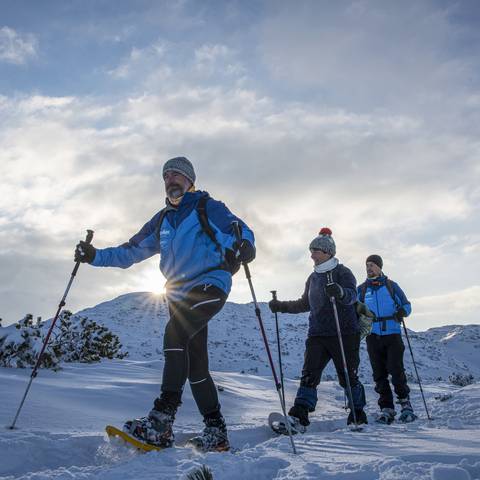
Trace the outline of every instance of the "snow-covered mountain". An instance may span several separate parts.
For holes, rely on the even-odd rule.
[[[168,315],[164,297],[149,293],[130,293],[81,311],[77,313],[105,325],[118,335],[131,360],[162,359],[163,332]],[[209,342],[210,362],[212,370],[268,375],[270,371],[253,305],[227,302],[224,308],[209,324]],[[476,379],[480,378],[480,325],[452,325],[430,329],[424,332],[409,331],[409,337],[421,379],[425,381],[436,381],[447,380],[451,374],[473,375]],[[284,370],[287,377],[294,378],[300,374],[308,322],[308,314],[287,315],[279,313],[279,320]],[[275,320],[266,303],[259,303],[273,355],[277,356]],[[360,375],[363,380],[370,381],[371,371],[364,340],[361,345],[361,356]],[[405,356],[407,374],[413,381],[415,374],[407,344]],[[324,376],[325,380],[336,378],[333,366],[329,364]]]

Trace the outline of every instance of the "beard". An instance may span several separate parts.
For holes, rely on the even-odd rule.
[[[167,190],[167,194],[168,198],[175,199],[177,199],[184,195],[184,193],[183,189],[180,185],[176,184],[172,184],[168,186]]]

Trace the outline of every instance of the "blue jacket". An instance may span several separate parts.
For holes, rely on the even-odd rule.
[[[310,311],[308,336],[336,336],[337,333],[333,307],[325,292],[325,287],[327,283],[327,274],[314,272],[308,277],[304,292],[301,298],[297,300],[280,302],[280,311],[286,313],[298,313]],[[340,284],[344,291],[344,298],[336,302],[339,319],[340,327],[342,335],[354,334],[359,332],[359,326],[358,317],[356,313],[355,304],[357,300],[356,280],[352,272],[342,264],[338,264],[332,271],[332,275],[333,281]]]
[[[217,286],[228,294],[232,284],[231,273],[221,267],[226,249],[231,249],[236,240],[231,223],[236,220],[241,225],[242,237],[254,245],[254,235],[244,222],[232,214],[222,202],[210,198],[206,204],[206,211],[209,222],[216,234],[216,238],[222,249],[222,253],[202,229],[196,208],[199,198],[208,195],[207,191],[186,192],[177,209],[171,207],[164,217],[160,231],[156,228],[161,214],[161,210],[149,221],[126,243],[116,247],[97,249],[95,258],[91,265],[105,267],[109,266],[127,268],[160,252],[160,270],[167,280],[166,287],[168,299],[179,301],[194,287],[200,284],[207,283]]]
[[[374,321],[372,328],[372,333],[379,335],[401,334],[401,324],[392,316],[402,307],[408,316],[411,312],[411,305],[404,293],[397,283],[390,280],[395,298],[395,302],[392,298],[386,285],[387,277],[383,276],[373,279],[367,278],[364,302],[380,321]],[[363,293],[363,284],[358,287],[358,298],[362,301]]]

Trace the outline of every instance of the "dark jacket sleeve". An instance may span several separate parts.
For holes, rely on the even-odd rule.
[[[339,302],[344,305],[353,305],[357,300],[357,293],[356,280],[351,270],[345,267],[340,271],[339,283],[342,287],[344,291],[344,296]]]
[[[306,283],[304,292],[301,297],[297,300],[289,301],[284,301],[280,302],[280,312],[285,313],[290,313],[294,314],[299,313],[310,311],[310,306],[308,297],[310,282],[310,276]]]

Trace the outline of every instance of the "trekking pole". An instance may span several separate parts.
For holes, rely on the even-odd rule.
[[[278,313],[276,312],[273,314],[275,315],[276,331],[277,343],[278,357],[280,376],[281,388],[284,407],[285,409],[286,399],[285,401],[284,381],[282,361],[281,345],[280,340],[279,330],[278,317]],[[274,289],[271,292],[274,300],[277,300],[277,293]]]
[[[412,360],[416,374],[422,397],[426,412],[428,420],[432,420],[432,418],[430,417],[425,398],[421,382],[414,357],[412,348],[410,342],[409,337],[404,320],[402,319],[402,323],[410,352],[411,354]]]
[[[346,359],[341,332],[340,325],[335,297],[331,296],[330,299],[333,308],[336,325],[337,334],[340,346],[345,378],[346,382],[349,401],[351,410],[353,417],[354,423],[358,429],[357,419],[353,403],[353,398]],[[327,277],[328,285],[333,284],[332,272],[327,272]]]
[[[71,275],[68,285],[60,302],[56,313],[47,334],[41,350],[39,354],[35,365],[31,374],[29,382],[17,411],[13,422],[9,429],[14,429],[15,425],[24,403],[34,378],[37,376],[37,371],[41,363],[42,357],[45,350],[54,327],[62,308],[65,306],[65,301],[76,274],[80,265],[80,261],[77,261]],[[94,232],[91,230],[87,230],[87,234],[85,242],[89,245],[92,241]]]
[[[287,417],[286,410],[281,391],[281,385],[278,380],[271,353],[265,331],[263,322],[261,316],[252,282],[249,268],[247,262],[242,262],[251,293],[255,309],[255,311],[259,324],[264,344],[268,357],[277,392],[279,396],[280,402],[284,417],[286,426],[291,442],[293,453],[296,454],[296,450],[291,429],[290,423]],[[241,234],[238,221],[233,221],[232,225],[237,241],[240,245],[241,239]]]

